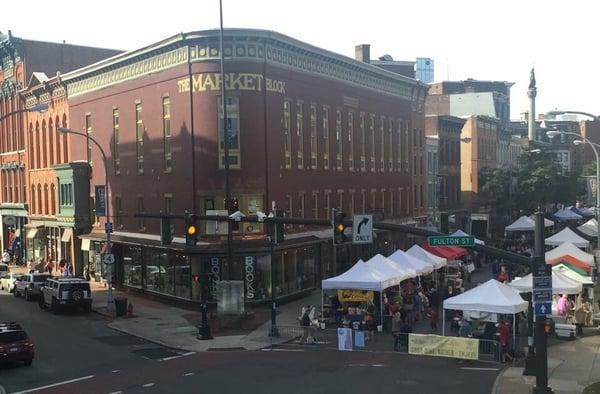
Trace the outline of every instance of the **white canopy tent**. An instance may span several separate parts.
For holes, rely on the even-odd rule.
[[[578,247],[584,248],[589,246],[589,242],[575,233],[570,228],[566,227],[566,228],[550,237],[545,239],[545,244],[552,246],[557,246],[567,242],[571,243]]]
[[[392,286],[398,285],[404,280],[416,277],[417,273],[414,269],[405,266],[401,266],[382,255],[378,253],[377,255],[368,260],[366,264],[371,266],[375,271],[383,274],[387,277],[394,278],[394,282]]]
[[[442,268],[447,265],[447,259],[437,256],[427,251],[419,246],[420,245],[415,244],[409,249],[405,253],[411,256],[423,261],[427,261],[433,264],[435,269]]]
[[[455,233],[450,234],[450,236],[455,237],[460,237],[471,236],[471,235],[466,233],[460,229],[454,232]],[[478,244],[483,245],[485,244],[484,241],[475,238],[475,243]]]
[[[563,256],[568,255],[573,257],[581,261],[590,265],[590,266],[594,266],[594,256],[581,250],[574,244],[569,242],[565,242],[559,246],[545,253],[545,260],[550,261]]]
[[[434,271],[434,264],[427,260],[421,259],[416,258],[409,254],[401,250],[396,251],[387,258],[402,267],[415,271],[416,274],[415,277],[421,275],[426,275]]]
[[[519,294],[517,290],[494,279],[490,280],[476,287],[456,296],[444,300],[443,305],[443,322],[445,322],[445,309],[482,312],[488,312],[514,315],[527,309],[529,304]],[[515,319],[513,319],[513,339],[515,328]],[[443,331],[442,335],[445,335],[445,324],[442,324]]]
[[[511,224],[509,226],[505,227],[505,231],[511,231],[515,232],[520,231],[535,231],[535,220],[531,217],[526,216],[522,216]],[[554,222],[550,220],[544,218],[544,227],[550,227],[554,225]]]
[[[574,271],[563,264],[559,264],[552,267],[553,272],[558,272],[562,274],[568,278],[578,282],[584,285],[593,285],[594,283],[590,276],[582,275]]]
[[[552,290],[553,294],[561,294],[565,293],[570,294],[579,294],[582,290],[582,284],[564,275],[559,271],[553,270],[552,275]],[[523,277],[512,281],[507,284],[521,293],[531,292],[533,288],[533,277],[531,273]]]
[[[597,220],[593,218],[591,219],[585,223],[577,227],[578,230],[587,235],[593,237],[597,237],[598,235],[598,229]]]
[[[381,291],[396,284],[396,279],[392,278],[386,278],[384,274],[377,272],[373,266],[370,266],[360,259],[357,263],[345,272],[338,276],[322,280],[322,290],[339,289],[355,289],[362,290]]]
[[[555,213],[554,216],[564,221],[571,220],[580,220],[583,218],[582,216],[577,214],[571,210],[566,208],[563,208]]]

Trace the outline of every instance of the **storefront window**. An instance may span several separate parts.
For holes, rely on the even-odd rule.
[[[171,256],[171,262],[173,267],[174,277],[174,295],[177,297],[189,299],[191,295],[191,276],[189,260],[185,255],[179,254],[175,254]]]
[[[141,248],[137,247],[124,245],[123,248],[123,284],[131,287],[141,288],[142,284],[142,255]]]
[[[189,261],[185,255],[181,254],[152,249],[146,249],[146,258],[147,264],[145,268],[146,285],[146,289],[168,295],[189,299],[191,295],[191,277]]]
[[[168,259],[167,254],[168,253],[152,249],[147,249],[146,252],[147,256],[146,260],[147,264],[145,268],[146,288],[151,291],[164,293],[166,277],[166,267]]]
[[[263,256],[247,256],[245,259],[244,271],[245,293],[245,297],[247,301],[258,301],[265,300],[270,298],[270,265],[271,259],[270,255],[265,255]]]

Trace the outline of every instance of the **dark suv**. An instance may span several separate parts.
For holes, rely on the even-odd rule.
[[[88,282],[81,278],[48,278],[41,290],[41,294],[38,300],[40,308],[44,309],[49,307],[53,313],[61,313],[65,307],[70,307],[76,308],[81,307],[85,313],[91,312],[92,306],[92,298],[90,286]]]
[[[24,362],[25,365],[31,365],[34,357],[34,346],[27,334],[18,323],[10,322],[4,323],[0,322],[0,363]]]

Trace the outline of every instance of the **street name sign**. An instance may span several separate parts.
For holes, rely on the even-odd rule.
[[[550,315],[552,312],[551,307],[552,303],[536,303],[534,307],[535,309],[535,315],[538,316],[543,316]]]
[[[549,264],[538,264],[535,268],[533,272],[533,276],[536,277],[551,276],[552,270],[552,266]]]
[[[353,215],[353,244],[368,244],[373,242],[373,215]]]
[[[533,289],[551,289],[552,287],[552,276],[534,276],[533,279]]]
[[[552,302],[552,289],[535,289],[534,287],[533,292],[533,302],[537,304],[538,303],[543,303]]]
[[[431,246],[453,247],[474,246],[475,244],[475,238],[472,236],[432,236],[428,238],[428,245]]]

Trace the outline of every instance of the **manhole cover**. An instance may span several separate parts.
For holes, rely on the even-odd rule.
[[[142,349],[134,350],[133,353],[139,356],[144,357],[150,359],[161,359],[169,357],[178,356],[179,354],[175,352],[165,348],[150,348],[148,349]]]
[[[150,343],[142,339],[134,336],[128,335],[117,335],[115,336],[109,336],[95,337],[95,339],[103,343],[114,346],[130,346],[144,344]]]

